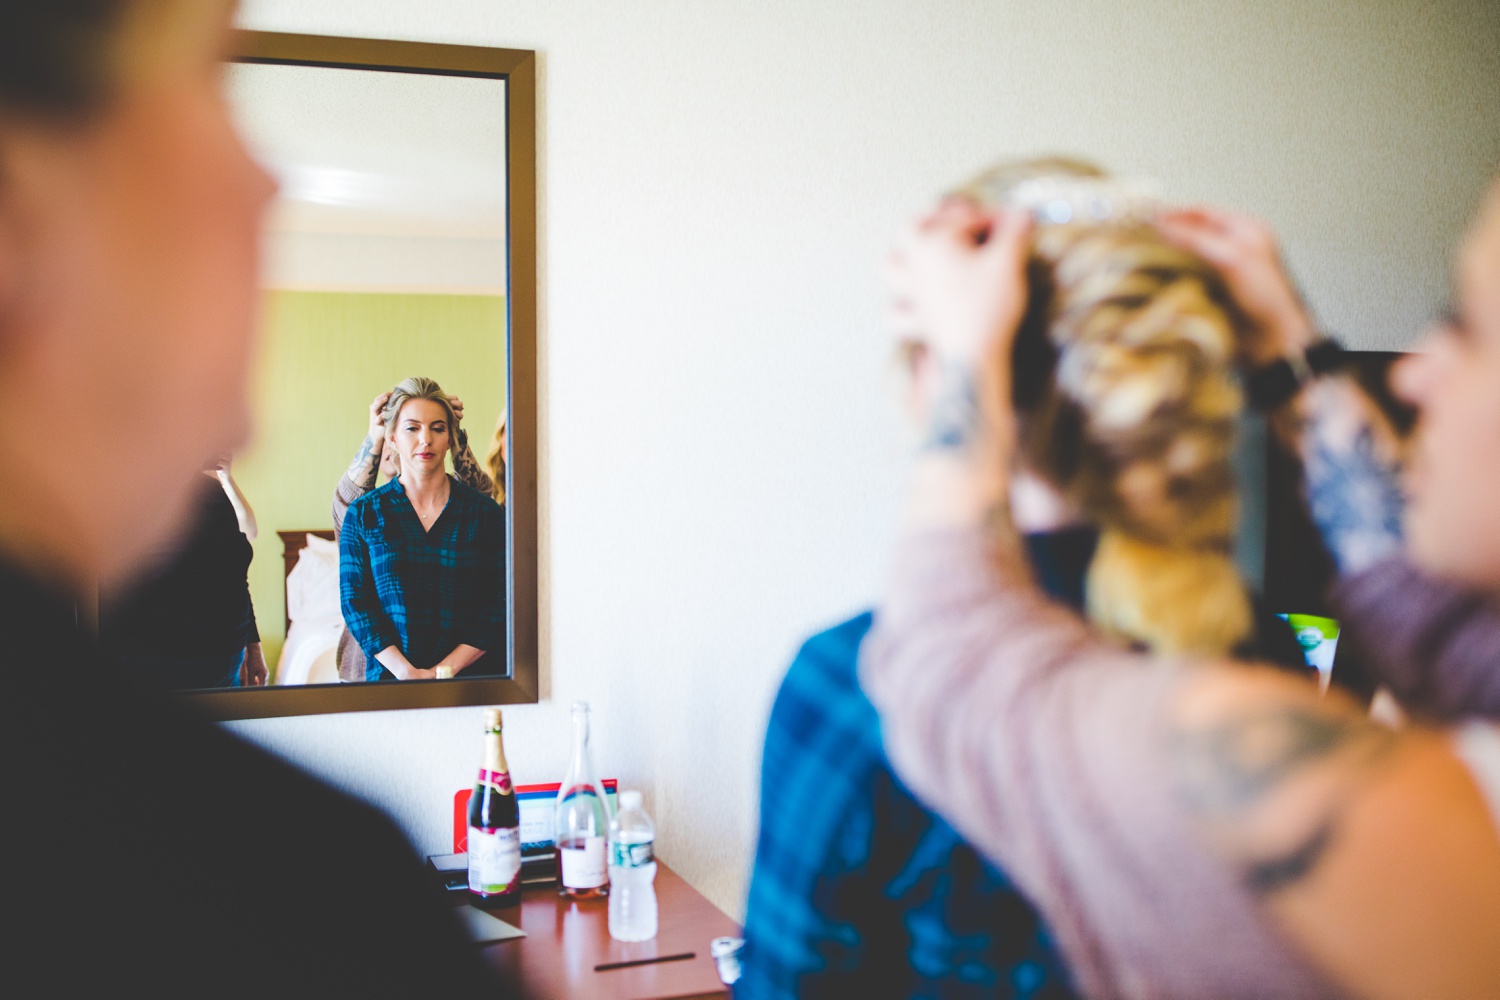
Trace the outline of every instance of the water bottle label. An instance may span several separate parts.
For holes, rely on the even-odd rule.
[[[614,867],[642,867],[654,861],[654,842],[635,843],[613,842],[610,846],[611,850],[610,865]]]
[[[518,880],[521,867],[521,846],[518,828],[486,828],[470,826],[468,834],[468,857],[469,887],[472,892],[490,894],[507,891]]]
[[[570,888],[594,888],[606,884],[607,878],[605,838],[596,836],[563,843],[559,852],[561,859],[561,877],[563,885]]]

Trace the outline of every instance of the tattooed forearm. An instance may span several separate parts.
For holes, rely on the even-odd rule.
[[[1405,502],[1399,487],[1399,471],[1393,457],[1384,453],[1377,438],[1376,416],[1367,407],[1358,406],[1327,396],[1313,399],[1300,435],[1309,511],[1342,574],[1356,573],[1400,551],[1402,544],[1402,518]]]
[[[348,478],[359,487],[366,490],[373,488],[375,484],[383,450],[383,443],[377,443],[367,436],[363,441],[358,452],[346,471]]]
[[[1313,871],[1334,839],[1349,796],[1361,773],[1377,765],[1395,744],[1394,734],[1358,715],[1315,703],[1286,702],[1235,710],[1222,719],[1173,733],[1172,752],[1181,799],[1194,819],[1209,829],[1243,874],[1247,886],[1265,894],[1291,885]]]
[[[460,431],[460,446],[454,457],[454,473],[457,479],[479,492],[488,495],[493,492],[493,481],[475,457],[470,447],[466,433]]]
[[[940,359],[934,393],[929,409],[927,425],[920,450],[927,451],[959,450],[967,447],[975,441],[980,429],[980,412],[974,370],[970,365]]]

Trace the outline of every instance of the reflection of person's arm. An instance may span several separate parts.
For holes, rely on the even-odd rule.
[[[367,436],[336,487],[332,508],[333,520],[336,530],[342,526],[348,507],[375,486],[383,450],[383,440]]]
[[[263,650],[261,642],[257,640],[248,644],[245,649],[245,657],[241,671],[241,683],[245,686],[262,686],[267,683],[269,674],[268,666],[264,658]]]
[[[379,598],[374,582],[365,530],[358,522],[357,512],[346,515],[340,534],[340,590],[341,608],[347,627],[368,658],[377,660],[391,669],[381,656],[394,648],[402,663],[406,658],[399,653],[399,637]],[[399,678],[402,673],[392,668]]]
[[[412,664],[394,643],[375,653],[373,658],[379,662],[399,680],[432,679],[437,675],[434,669],[419,669]]]
[[[486,496],[491,496],[493,492],[493,480],[476,459],[470,447],[467,431],[460,429],[459,434],[460,445],[453,459],[454,473],[457,479]]]
[[[1389,687],[1404,707],[1436,719],[1452,720],[1467,716],[1500,717],[1500,610],[1489,598],[1428,577],[1398,556],[1340,580],[1333,596],[1341,621],[1341,641],[1355,644],[1378,678]]]
[[[254,511],[228,469],[219,469],[216,476],[233,508],[241,531],[247,539],[254,541],[258,534],[258,527]]]
[[[446,666],[450,668],[455,675],[481,657],[485,655],[486,650],[466,644],[459,644],[436,664],[434,669]]]
[[[241,627],[241,633],[244,637],[246,655],[242,670],[242,683],[248,686],[259,686],[268,683],[269,671],[264,656],[252,599],[247,579],[244,592],[244,620]]]

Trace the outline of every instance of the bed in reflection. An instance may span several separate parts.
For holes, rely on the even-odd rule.
[[[278,531],[283,547],[286,638],[274,675],[274,684],[282,685],[331,684],[339,682],[336,657],[343,621],[340,605],[338,547],[332,530]]]

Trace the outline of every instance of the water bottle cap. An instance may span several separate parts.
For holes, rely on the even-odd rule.
[[[589,706],[588,702],[579,700],[572,703],[570,711],[574,714],[589,712]]]
[[[623,809],[627,809],[640,808],[642,804],[642,793],[637,790],[627,790],[619,793],[619,801]]]

